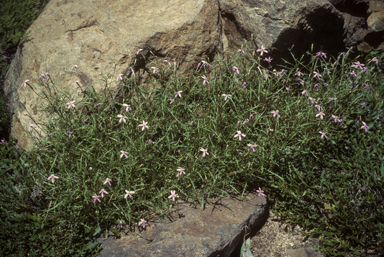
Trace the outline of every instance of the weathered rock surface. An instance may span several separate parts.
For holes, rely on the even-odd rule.
[[[331,56],[345,50],[345,46],[360,45],[361,49],[367,49],[371,46],[378,46],[383,42],[382,9],[382,1],[353,1],[365,6],[369,14],[349,13],[348,6],[340,11],[336,8],[346,1],[340,1],[316,0],[295,0],[291,1],[273,0],[266,1],[250,0],[199,0],[193,1],[171,0],[144,1],[126,0],[97,1],[51,0],[37,19],[27,31],[31,32],[28,39],[20,43],[7,75],[5,83],[5,95],[10,98],[10,107],[13,114],[11,129],[11,136],[17,138],[19,147],[27,151],[32,149],[33,143],[32,139],[27,139],[26,129],[29,125],[48,121],[49,114],[36,111],[45,103],[35,95],[30,87],[23,87],[22,83],[27,79],[37,92],[41,92],[42,87],[33,83],[40,82],[38,77],[48,72],[57,83],[58,91],[62,89],[75,91],[75,98],[80,97],[76,103],[83,97],[82,91],[92,84],[100,95],[105,86],[101,81],[101,72],[106,76],[111,75],[109,90],[117,101],[122,101],[124,89],[116,78],[119,73],[130,78],[134,75],[130,68],[134,68],[135,76],[139,78],[139,83],[146,89],[155,87],[150,81],[154,61],[163,66],[163,61],[176,62],[178,67],[176,75],[185,77],[189,76],[203,58],[212,61],[216,54],[220,53],[226,61],[231,58],[230,52],[236,52],[247,40],[249,49],[259,49],[262,45],[269,51],[267,55],[273,58],[272,64],[280,63],[282,58],[290,60],[289,48],[294,44],[293,53],[298,58],[309,49],[313,42],[315,51],[321,50]],[[77,79],[83,90],[71,86]],[[79,74],[70,70],[74,65],[78,65]],[[37,133],[41,131],[41,127],[36,126]],[[130,98],[124,102],[130,104]]]
[[[195,209],[193,204],[184,202],[172,208],[171,212],[168,216],[170,220],[167,221],[160,219],[148,222],[148,227],[137,229],[131,234],[121,235],[119,239],[113,236],[108,236],[106,239],[103,234],[98,240],[101,244],[102,249],[99,256],[118,257],[130,256],[131,257],[152,257],[161,256],[177,257],[182,256],[189,257],[218,256],[222,257],[227,256],[239,256],[241,244],[243,243],[245,233],[247,238],[258,231],[263,226],[267,219],[269,210],[265,196],[258,197],[257,192],[245,194],[245,201],[232,197],[210,197],[202,210],[198,204]]]
[[[340,11],[344,19],[344,27],[346,31],[346,37],[343,42],[347,46],[355,46],[360,51],[367,52],[371,50],[371,46],[384,52],[384,1],[380,0],[379,1],[359,0],[330,0],[334,7]]]

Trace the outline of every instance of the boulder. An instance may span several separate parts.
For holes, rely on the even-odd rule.
[[[97,1],[51,0],[28,30],[30,34],[28,38],[20,43],[5,80],[4,91],[9,100],[12,117],[10,132],[11,137],[17,138],[19,147],[28,151],[33,147],[33,140],[26,137],[29,124],[47,123],[48,117],[57,118],[51,114],[37,111],[45,102],[36,96],[29,86],[21,86],[26,79],[36,92],[41,92],[42,87],[37,84],[40,74],[49,73],[58,90],[73,90],[76,103],[84,97],[91,83],[100,95],[106,86],[101,82],[102,76],[110,76],[108,89],[115,101],[122,102],[127,90],[117,78],[120,73],[123,78],[138,77],[140,86],[149,92],[155,93],[158,86],[149,81],[156,75],[152,73],[153,61],[165,68],[164,60],[177,64],[176,77],[190,77],[192,72],[203,59],[215,63],[214,58],[218,52],[224,60],[231,60],[235,53],[248,42],[248,49],[260,49],[261,45],[269,51],[267,55],[273,58],[272,65],[282,64],[282,59],[291,60],[291,56],[288,50],[293,44],[292,53],[298,58],[309,50],[312,43],[314,52],[321,51],[326,52],[328,56],[334,56],[348,47],[363,43],[366,49],[378,40],[382,43],[381,17],[377,7],[381,3],[361,2],[369,7],[372,13],[369,20],[370,27],[366,29],[366,20],[339,10],[328,0],[295,0],[291,1],[273,0],[266,1],[246,0],[199,0],[193,1],[171,0],[143,1],[125,0]],[[75,81],[79,81],[81,89],[71,86]],[[369,35],[380,35],[379,39],[369,39]],[[209,80],[217,74],[213,72],[207,76]],[[41,126],[35,126],[36,131],[41,133]],[[171,71],[163,80],[169,80]],[[46,135],[36,133],[39,138]],[[123,103],[131,103],[130,98]],[[76,64],[78,68],[71,69]]]
[[[240,247],[244,240],[254,235],[264,224],[267,221],[269,210],[265,196],[260,196],[256,193],[244,193],[244,201],[232,195],[223,197],[216,196],[208,198],[208,200],[201,209],[201,203],[195,207],[189,202],[183,202],[172,208],[167,217],[170,220],[158,219],[148,222],[144,228],[136,226],[121,233],[119,238],[112,234],[106,236],[102,235],[97,241],[101,243],[101,250],[98,256],[119,257],[160,257],[164,256],[175,257],[183,256],[188,257],[218,256],[223,257],[240,256]]]
[[[384,51],[384,1],[354,0],[330,0],[331,4],[338,10],[340,11],[344,19],[344,27],[346,31],[346,37],[343,42],[347,46],[356,46],[357,50],[364,52],[370,52],[372,47],[380,51]]]

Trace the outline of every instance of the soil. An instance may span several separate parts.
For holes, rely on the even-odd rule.
[[[270,215],[264,226],[256,234],[256,235],[250,238],[251,242],[251,252],[254,257],[293,257],[302,256],[319,257],[326,256],[319,252],[315,252],[316,247],[319,245],[319,238],[307,238],[301,235],[306,232],[302,227],[298,226],[292,229],[290,225],[287,224],[271,212]],[[298,251],[302,248],[312,251],[306,255],[299,255]]]

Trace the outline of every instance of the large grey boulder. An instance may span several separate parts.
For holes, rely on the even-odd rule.
[[[240,256],[240,248],[245,238],[255,235],[258,230],[265,224],[269,215],[269,208],[265,197],[256,193],[245,193],[243,202],[238,197],[233,198],[233,195],[221,197],[210,197],[202,209],[198,204],[195,208],[191,202],[180,203],[177,207],[173,207],[168,215],[168,220],[158,219],[148,222],[149,226],[127,230],[120,234],[120,238],[116,238],[111,232],[108,236],[102,235],[98,240],[101,244],[100,257],[160,257],[164,256],[173,257],[185,256],[186,257],[215,257],[213,256],[221,257]]]
[[[118,74],[123,74],[123,78],[137,76],[140,84],[147,90],[160,86],[149,82],[152,73],[153,61],[157,61],[158,65],[165,67],[164,60],[177,64],[176,77],[189,77],[192,70],[196,70],[197,64],[203,59],[212,61],[218,52],[226,60],[233,58],[230,53],[235,52],[248,41],[248,49],[259,49],[262,45],[269,51],[267,55],[273,58],[272,64],[281,63],[281,58],[290,59],[288,48],[295,45],[292,51],[298,58],[310,49],[312,42],[314,51],[321,50],[331,56],[345,50],[346,43],[360,43],[364,39],[351,40],[355,34],[349,33],[351,29],[345,20],[349,20],[327,0],[271,0],[267,1],[251,0],[197,0],[193,1],[173,0],[139,1],[132,0],[116,1],[97,1],[51,0],[37,19],[29,28],[30,34],[28,39],[20,43],[17,51],[6,77],[4,88],[6,96],[10,98],[10,107],[13,115],[11,127],[11,136],[17,138],[19,147],[28,151],[32,149],[33,140],[25,138],[27,126],[41,122],[47,123],[48,117],[57,118],[48,113],[38,112],[44,102],[34,94],[29,86],[21,86],[26,79],[36,92],[41,92],[42,87],[36,84],[42,74],[49,73],[59,90],[74,91],[79,102],[91,84],[101,95],[105,86],[100,81],[102,71],[105,76],[110,76],[108,89],[116,101],[122,101],[123,89],[121,81],[116,81]],[[380,30],[380,23],[375,15],[371,20],[371,29]],[[70,85],[79,80],[82,90]],[[41,131],[41,126],[36,126],[37,133]],[[70,69],[75,65],[79,68],[75,71]],[[211,79],[216,73],[212,73],[207,79]],[[82,108],[81,103],[75,107]]]

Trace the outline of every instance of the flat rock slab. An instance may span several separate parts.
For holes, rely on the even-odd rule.
[[[123,232],[118,240],[115,236],[108,236],[106,239],[103,234],[98,240],[101,244],[101,251],[99,256],[118,257],[128,256],[132,257],[139,256],[153,257],[158,256],[176,257],[185,256],[221,256],[231,256],[232,252],[237,251],[243,242],[244,237],[244,233],[255,233],[266,222],[269,212],[265,196],[258,197],[256,192],[244,194],[245,198],[242,202],[239,198],[232,195],[224,197],[213,197],[208,199],[203,209],[201,207],[201,203],[195,207],[191,202],[178,203],[177,206],[172,208],[168,216],[170,220],[158,219],[152,222],[149,220],[144,230],[141,226],[123,236]]]

